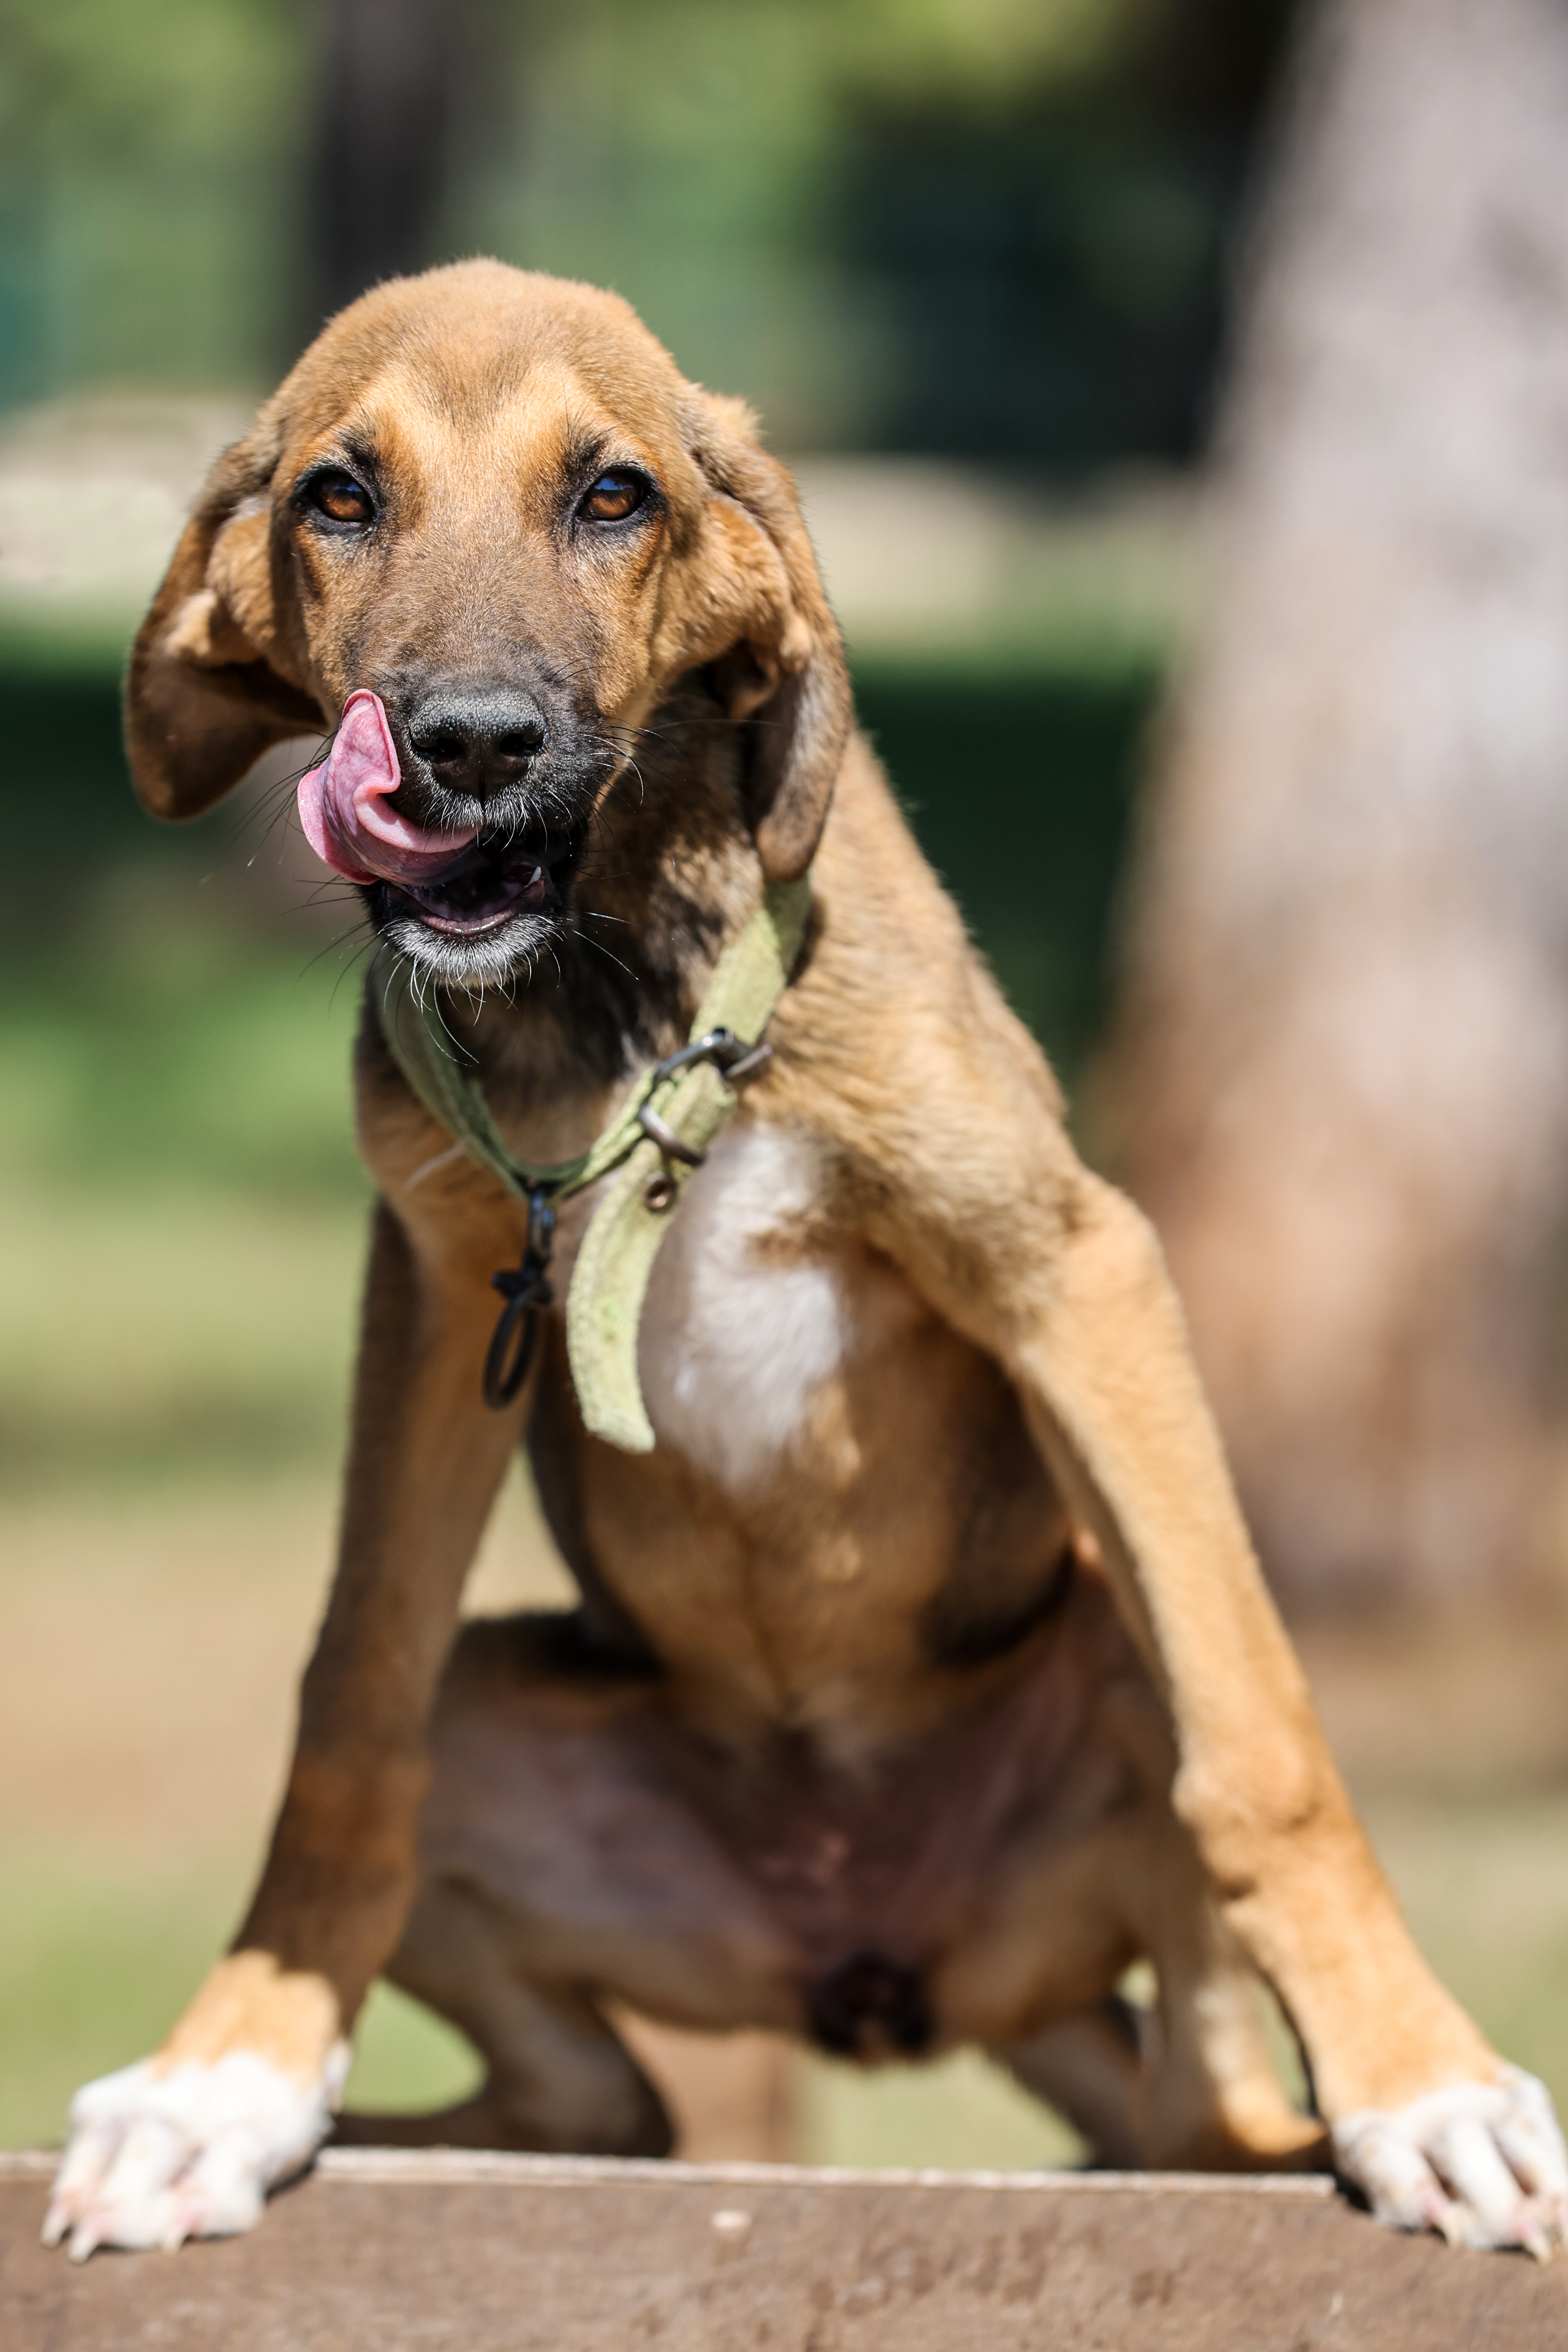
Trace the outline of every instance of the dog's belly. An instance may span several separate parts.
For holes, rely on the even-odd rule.
[[[1007,1648],[1047,1601],[1070,1535],[1063,1510],[1001,1370],[942,1322],[888,1259],[844,1232],[825,1213],[818,1161],[806,1138],[738,1119],[690,1183],[656,1267],[643,1317],[639,1368],[657,1449],[637,1457],[586,1437],[566,1402],[564,1362],[557,1347],[531,1441],[548,1511],[581,1580],[606,1591],[674,1679],[689,1718],[718,1731],[771,1727],[809,1733],[838,1756],[870,1753],[941,1718],[953,1705],[952,1670]]]
[[[505,1927],[515,1966],[529,1978],[592,1984],[671,2021],[715,2029],[753,2024],[833,2039],[831,2000],[880,1969],[885,1988],[901,1979],[920,2007],[901,2047],[1003,2041],[1052,2011],[1078,2008],[1109,1988],[1135,1942],[1107,1854],[1163,1816],[1159,1795],[1116,1735],[1105,1692],[1123,1688],[1131,1666],[1102,1593],[1082,1590],[1002,1683],[875,1768],[846,1772],[788,1736],[739,1753],[682,1722],[665,1685],[607,1683],[560,1663],[542,1620],[479,1623],[468,1628],[447,1677],[435,1732],[435,1776],[422,1822],[424,1876],[476,1889]]]

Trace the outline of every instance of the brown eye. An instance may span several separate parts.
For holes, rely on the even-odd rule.
[[[585,518],[597,521],[615,522],[626,519],[644,502],[649,487],[644,478],[629,471],[613,470],[604,474],[595,481],[583,500],[580,511]]]
[[[308,494],[310,504],[329,520],[346,524],[363,524],[373,520],[374,509],[369,493],[351,476],[344,472],[334,471],[317,476],[310,485]]]

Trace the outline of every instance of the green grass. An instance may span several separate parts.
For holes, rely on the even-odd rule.
[[[1366,1791],[1362,1809],[1418,1941],[1438,1975],[1509,2057],[1541,2076],[1568,2116],[1568,1790],[1531,1789],[1489,1793],[1483,1800]]]
[[[60,2137],[68,2097],[79,2084],[142,2055],[161,2039],[229,1927],[234,1895],[207,1874],[123,1869],[110,1854],[82,1852],[63,1860],[24,1851],[5,1855],[3,1872],[5,1934],[0,1939],[0,2145],[48,2144]]]
[[[868,2073],[850,2065],[806,2056],[800,2064],[795,2093],[796,2133],[800,2160],[830,2166],[1003,2169],[1056,2169],[1082,2163],[1084,2144],[1068,2126],[976,2052],[965,2052],[930,2064],[893,2066]]]
[[[203,915],[198,888],[128,875],[64,968],[12,968],[0,1008],[0,1468],[9,1487],[199,1473],[334,1456],[340,1442],[369,1188],[352,1147],[348,1059],[359,993],[331,959],[306,967]]]
[[[62,971],[47,965],[6,971],[0,999],[0,1172],[52,1184],[66,1179],[102,1196],[150,1200],[173,1186],[287,1203],[363,1203],[369,1192],[352,1145],[349,1055],[359,1010],[359,980],[331,955],[316,961],[202,921],[189,891],[149,889],[121,876],[100,925]]]
[[[244,1884],[232,1871],[126,1868],[109,1854],[83,1851],[68,1860],[14,1852],[0,1862],[5,1934],[0,1940],[0,2147],[56,2144],[61,2136],[69,2098],[79,2085],[155,2048],[232,1931]],[[376,2109],[434,2107],[467,2095],[477,2086],[480,2069],[469,2046],[442,2021],[391,1987],[377,1985],[360,2022],[349,2102]]]
[[[105,1195],[79,1180],[47,1186],[0,1177],[0,1471],[10,1492],[191,1473],[199,1476],[337,1455],[343,1429],[363,1223],[351,1207],[251,1201],[176,1182],[151,1196]]]

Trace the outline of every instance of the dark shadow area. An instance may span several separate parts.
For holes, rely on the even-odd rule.
[[[872,446],[1021,461],[1070,477],[1133,457],[1191,462],[1205,442],[1236,257],[1248,232],[1251,196],[1277,76],[1295,23],[1294,0],[1187,0],[1182,9],[1148,12],[1140,37],[1098,75],[1021,87],[981,108],[971,92],[929,90],[916,102],[868,101],[852,112],[823,216],[826,247],[879,333],[879,392],[863,424]]]
[[[121,688],[115,672],[100,665],[45,662],[0,660],[0,737],[5,754],[0,772],[0,806],[12,866],[40,885],[52,870],[63,884],[67,869],[77,875],[146,848],[157,830],[132,796],[121,743]],[[9,913],[7,941],[26,944],[47,913],[30,891],[24,891]]]
[[[1081,1066],[1107,1001],[1110,914],[1129,824],[1143,735],[1160,684],[1155,667],[944,670],[927,663],[858,665],[855,688],[860,714],[924,847],[1013,1003],[1068,1081]]]
[[[839,212],[843,262],[874,305],[886,336],[885,386],[869,427],[878,446],[1026,460],[1070,476],[1131,456],[1190,461],[1203,442],[1221,331],[1228,247],[1251,160],[1247,142],[1088,133],[1047,121],[998,126],[921,114],[868,124],[851,157]]]

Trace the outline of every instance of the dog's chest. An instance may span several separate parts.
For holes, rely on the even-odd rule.
[[[647,1409],[659,1444],[682,1454],[738,1497],[758,1493],[810,1442],[814,1401],[851,1362],[921,1312],[911,1294],[890,1270],[870,1267],[860,1255],[820,1243],[822,1169],[816,1147],[796,1130],[746,1122],[727,1129],[689,1183],[658,1259],[644,1308],[639,1343],[639,1370]]]

